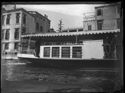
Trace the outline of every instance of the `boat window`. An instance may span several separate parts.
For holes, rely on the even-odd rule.
[[[69,58],[70,56],[70,47],[62,47],[62,57]]]
[[[59,47],[53,47],[52,50],[52,57],[59,57]]]
[[[73,53],[72,57],[75,58],[82,58],[82,47],[73,47],[73,52],[71,53]]]
[[[50,57],[50,47],[45,47],[44,50],[44,57]]]

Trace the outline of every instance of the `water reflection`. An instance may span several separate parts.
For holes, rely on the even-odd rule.
[[[12,76],[14,76],[13,73],[13,68],[14,70],[13,65],[7,65],[7,66],[6,70],[7,68],[6,77],[7,75],[6,80],[12,80],[13,79]]]
[[[80,84],[85,86],[91,86],[92,88],[97,87],[95,88],[100,89],[100,87],[108,90],[114,88],[116,81],[116,77],[118,76],[118,72],[112,71],[104,71],[98,70],[100,71],[88,70],[89,71],[80,69],[72,70],[64,70],[52,68],[48,68],[36,67],[28,66],[25,64],[21,62],[19,62],[19,60],[10,60],[8,61],[2,61],[2,80],[15,81],[33,80],[40,81],[44,81],[53,83],[66,84]]]

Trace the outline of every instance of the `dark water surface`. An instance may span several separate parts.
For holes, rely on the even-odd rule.
[[[118,90],[120,86],[119,72],[115,69],[103,70],[92,70],[94,69],[85,70],[84,68],[78,69],[72,69],[66,70],[62,69],[50,68],[37,67],[29,66],[18,60],[2,60],[1,63],[1,77],[2,93],[28,93],[33,92],[31,93],[50,92],[73,92],[99,92],[103,91],[110,92],[116,90]]]

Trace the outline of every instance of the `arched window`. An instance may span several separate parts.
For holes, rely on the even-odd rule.
[[[19,28],[15,28],[15,35],[14,35],[16,40],[19,39]]]
[[[120,19],[117,19],[117,28],[120,29]]]
[[[17,41],[14,45],[14,49],[17,50],[18,50],[18,49],[19,45],[18,47],[19,43]]]
[[[23,14],[23,24],[26,24],[26,16],[27,15]]]
[[[26,34],[26,27],[23,27],[22,30],[22,34],[21,32],[22,35]]]
[[[45,47],[44,50],[44,57],[50,57],[50,47]]]
[[[39,31],[39,25],[40,24],[36,23],[36,31]]]
[[[101,9],[97,9],[97,16],[102,16],[103,14],[103,10]]]
[[[90,25],[88,25],[88,30],[92,30],[92,26]]]
[[[2,25],[4,25],[5,17],[5,15],[2,15]]]
[[[18,24],[20,20],[20,13],[16,13],[16,23]]]
[[[98,30],[102,30],[103,28],[102,29],[103,25],[103,20],[97,20],[97,28]]]
[[[40,26],[40,32],[43,32],[43,28],[44,27]]]
[[[9,43],[5,43],[5,50],[9,49]]]
[[[10,24],[10,18],[11,14],[9,14],[7,15],[6,24]]]
[[[4,39],[4,29],[2,29],[1,38],[3,41]]]
[[[6,32],[5,36],[5,40],[9,40],[10,34],[9,30],[10,32],[10,29],[7,29]]]

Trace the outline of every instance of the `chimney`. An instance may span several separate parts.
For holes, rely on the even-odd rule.
[[[43,15],[47,18],[49,17],[45,14]]]

